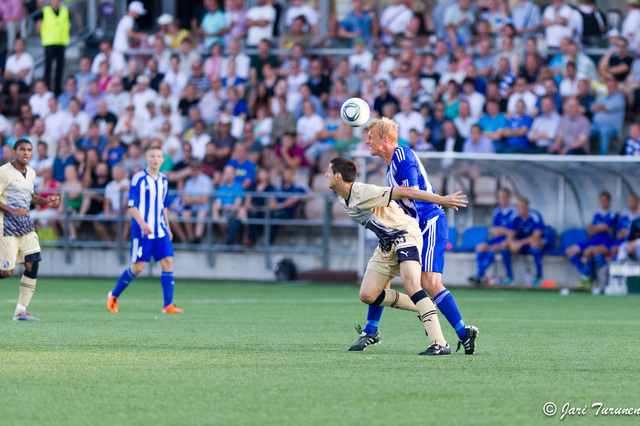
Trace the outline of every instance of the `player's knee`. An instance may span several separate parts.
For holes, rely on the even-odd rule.
[[[479,252],[484,252],[488,251],[488,244],[486,243],[481,243],[476,246],[476,251]]]
[[[366,304],[371,305],[375,304],[380,295],[380,293],[376,294],[373,292],[369,291],[361,290],[359,294],[359,297],[362,302]]]
[[[140,262],[133,264],[130,268],[132,273],[137,276],[138,275],[143,271],[145,267],[145,263],[141,262]]]
[[[39,266],[40,261],[35,261],[31,263],[31,265],[29,269],[25,268],[24,275],[24,276],[32,279],[36,279],[38,274]]]
[[[579,254],[580,251],[579,246],[575,245],[568,247],[565,253],[566,253],[567,256],[570,257],[576,254]]]
[[[171,257],[168,257],[161,260],[161,265],[162,269],[164,272],[168,272],[172,271],[173,267],[173,262]]]

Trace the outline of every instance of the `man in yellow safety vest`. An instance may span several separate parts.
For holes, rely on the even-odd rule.
[[[42,10],[43,16],[41,27],[41,41],[45,51],[45,80],[48,86],[53,89],[56,96],[61,93],[61,83],[65,62],[65,49],[69,42],[70,26],[69,11],[67,8],[60,5],[61,0],[51,0],[49,6],[45,6]],[[54,84],[51,84],[51,71],[54,59],[56,63],[55,77]]]

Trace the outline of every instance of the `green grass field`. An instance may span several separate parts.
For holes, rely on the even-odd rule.
[[[43,321],[37,323],[11,322],[18,290],[17,278],[0,281],[0,425],[60,425],[307,424],[539,424],[559,421],[559,413],[550,420],[541,411],[547,401],[581,407],[600,401],[607,407],[640,407],[638,365],[640,318],[638,297],[594,297],[585,293],[561,297],[559,293],[454,289],[453,293],[466,321],[481,328],[475,356],[419,357],[428,344],[422,326],[414,314],[386,308],[381,322],[382,344],[354,354],[345,350],[357,338],[353,324],[365,324],[366,306],[357,300],[358,287],[337,285],[176,281],[176,303],[187,311],[183,316],[161,315],[161,290],[158,280],[137,279],[120,299],[120,314],[109,314],[104,303],[114,280],[41,279],[29,310]],[[589,409],[584,417],[563,419],[571,423],[636,423],[640,417],[601,417]],[[445,335],[454,349],[458,338],[440,314]]]

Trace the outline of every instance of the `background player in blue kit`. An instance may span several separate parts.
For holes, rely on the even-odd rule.
[[[605,254],[613,239],[613,234],[616,230],[618,219],[618,214],[610,210],[611,200],[611,194],[605,191],[600,193],[599,200],[602,210],[594,215],[592,223],[587,227],[589,238],[586,242],[568,247],[566,251],[566,256],[581,274],[578,286],[590,286],[594,268],[600,268],[606,265],[606,261]],[[581,255],[587,259],[587,265],[582,261]]]
[[[132,238],[131,253],[132,266],[124,271],[113,290],[108,295],[107,309],[111,312],[118,313],[118,300],[121,294],[135,277],[141,273],[152,256],[157,261],[161,263],[162,270],[161,281],[164,297],[163,313],[183,313],[184,311],[173,305],[174,282],[172,261],[174,253],[171,241],[173,237],[168,222],[168,181],[166,176],[159,171],[164,159],[162,149],[153,145],[146,152],[147,168],[135,174],[131,181],[128,204],[129,213],[132,217],[131,234]]]
[[[542,235],[544,224],[540,213],[534,210],[529,208],[529,201],[524,198],[520,198],[516,204],[517,213],[513,218],[509,224],[509,233],[506,240],[502,244],[501,252],[507,275],[505,279],[499,282],[501,284],[508,284],[512,283],[514,279],[511,256],[518,253],[533,255],[536,271],[536,277],[531,283],[535,285],[540,284],[542,277],[542,250],[544,246]]]
[[[441,206],[423,201],[403,199],[397,201],[407,214],[417,220],[423,235],[421,285],[454,329],[459,338],[458,351],[463,345],[466,354],[473,354],[475,350],[475,340],[478,334],[478,329],[464,322],[453,297],[441,282],[444,265],[444,255],[448,239],[448,226],[446,217]],[[433,187],[421,162],[410,148],[398,146],[398,124],[385,117],[372,120],[366,142],[372,156],[379,156],[389,164],[387,175],[390,187],[412,187],[429,192],[434,193]],[[366,326],[362,333],[364,335],[376,333],[383,308],[379,306],[370,306]],[[366,347],[353,347],[349,350],[362,350]]]
[[[509,224],[517,213],[515,208],[511,203],[511,192],[508,188],[503,188],[498,191],[498,202],[499,206],[493,211],[491,238],[486,242],[478,244],[475,249],[478,269],[477,275],[469,278],[471,282],[478,284],[486,283],[485,273],[495,260],[495,254],[499,252],[501,248],[501,244],[505,241],[509,232]]]

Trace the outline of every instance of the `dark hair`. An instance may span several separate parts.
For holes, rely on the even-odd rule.
[[[603,191],[598,195],[601,197],[606,197],[610,202],[611,200],[611,194],[607,191]]]
[[[30,141],[28,139],[22,138],[20,139],[18,139],[14,144],[13,149],[17,151],[21,144],[27,144],[32,145]]]
[[[350,183],[355,181],[357,174],[356,165],[352,160],[344,158],[339,157],[331,160],[330,165],[334,174],[340,173],[344,182]]]

